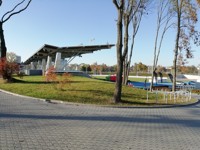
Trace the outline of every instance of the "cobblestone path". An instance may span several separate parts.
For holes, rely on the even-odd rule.
[[[149,109],[139,108],[107,108],[103,107],[59,104],[52,104],[38,100],[15,96],[1,92],[0,93],[0,150],[81,150],[83,149],[88,150],[150,150],[200,150],[200,104],[186,107],[170,108],[153,108]]]

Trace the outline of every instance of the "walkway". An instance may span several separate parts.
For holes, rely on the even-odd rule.
[[[80,106],[75,105],[53,104],[47,103],[42,101],[19,97],[0,92],[0,150],[25,150],[29,149],[42,150],[40,149],[49,150],[80,150],[84,149],[89,150],[128,150],[132,149],[137,150],[200,150],[200,104],[194,106],[174,108],[135,109],[107,108],[102,107]]]

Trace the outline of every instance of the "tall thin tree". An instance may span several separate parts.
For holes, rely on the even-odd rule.
[[[134,14],[130,21],[132,21],[132,31],[131,35],[132,37],[131,46],[127,53],[127,57],[126,55],[124,62],[123,82],[125,84],[127,84],[128,80],[128,78],[130,71],[130,66],[133,53],[134,46],[135,42],[135,39],[139,29],[142,18],[144,14],[147,14],[148,9],[147,9],[151,2],[148,0],[144,0],[140,1],[135,1],[135,2],[134,6],[138,6],[139,7],[133,7],[133,14]]]
[[[117,74],[115,88],[114,95],[113,99],[114,103],[117,103],[121,101],[122,82],[122,78],[123,64],[122,55],[123,41],[122,43],[123,37],[123,16],[124,4],[124,0],[116,1],[118,0],[113,0],[113,2],[116,7],[118,13],[117,26],[117,42],[116,46],[117,58]]]
[[[130,49],[129,58],[128,56],[128,52],[124,62],[124,72],[123,76],[124,78],[123,77],[124,82],[123,80],[124,84],[126,84],[127,85],[129,73],[130,73],[130,69],[131,61],[133,53],[134,46],[135,42],[135,38],[139,29],[140,23],[142,19],[142,12],[141,15],[135,16],[134,17],[132,23],[133,28],[132,37],[131,47]]]
[[[176,85],[177,67],[177,61],[178,55],[180,51],[185,50],[186,52],[186,57],[188,58],[192,57],[192,53],[190,43],[190,39],[192,39],[195,34],[193,33],[197,32],[195,30],[195,25],[197,22],[197,18],[196,7],[193,1],[187,0],[171,0],[174,9],[173,9],[176,15],[176,32],[175,47],[174,51],[173,68],[172,67],[173,73],[173,83],[172,90],[175,91],[176,91]]]
[[[113,99],[114,102],[117,103],[121,101],[122,84],[122,80],[123,66],[126,55],[127,57],[128,47],[129,29],[129,25],[131,20],[135,14],[133,11],[133,8],[136,7],[136,10],[140,7],[141,3],[142,0],[138,0],[138,4],[136,0],[113,0],[113,2],[116,8],[118,13],[117,26],[117,42],[116,46],[117,56],[117,77],[116,81],[114,94]],[[123,32],[124,30],[124,34],[123,36]],[[124,29],[123,27],[124,24]],[[123,40],[124,38],[124,42]]]
[[[171,21],[173,15],[173,11],[172,13],[170,2],[167,0],[159,0],[157,7],[157,23],[156,34],[154,48],[154,57],[152,71],[151,82],[150,87],[150,91],[152,91],[154,78],[154,73],[156,70],[158,63],[159,56],[161,51],[162,44],[164,39],[164,37],[167,31],[172,25],[173,24],[169,22]]]

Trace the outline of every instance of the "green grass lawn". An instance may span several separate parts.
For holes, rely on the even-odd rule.
[[[50,83],[46,82],[44,77],[40,76],[24,76],[22,80],[15,76],[16,81],[13,83],[4,83],[1,79],[0,89],[6,90],[11,92],[33,97],[40,98],[48,99],[59,100],[70,102],[83,103],[91,104],[108,105],[113,105],[112,100],[115,84],[107,81],[89,78],[81,77],[77,77],[75,76],[71,77],[71,83],[66,86],[61,90],[61,89],[56,88],[58,84],[54,83]],[[146,100],[147,95],[147,91],[145,90],[133,88],[134,87],[123,86],[122,99],[122,103],[117,105],[154,105],[156,101],[156,97],[155,94],[149,94],[149,99],[148,104]],[[157,97],[159,98],[158,103],[161,104],[165,104],[161,95]]]

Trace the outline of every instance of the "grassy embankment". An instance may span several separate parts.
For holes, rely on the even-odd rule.
[[[61,90],[61,89],[56,88],[57,84],[53,83],[49,83],[45,81],[44,77],[40,76],[26,76],[22,79],[17,78],[16,82],[12,83],[4,83],[0,79],[0,89],[6,90],[11,92],[33,97],[48,99],[59,100],[70,102],[83,103],[91,104],[106,105],[113,105],[112,100],[115,85],[114,83],[101,80],[73,76],[70,83]],[[149,100],[147,103],[147,91],[145,90],[133,88],[134,87],[123,86],[122,99],[122,103],[117,105],[154,105],[156,102],[156,94],[149,94]],[[162,94],[157,97],[159,104],[165,104]],[[169,103],[173,103],[173,101],[168,101]]]

